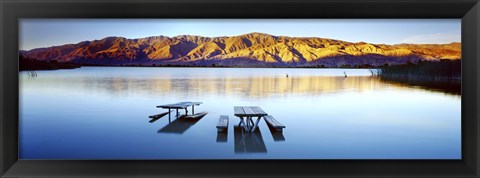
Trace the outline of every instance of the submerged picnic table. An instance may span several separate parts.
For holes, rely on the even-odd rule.
[[[171,109],[176,109],[176,116],[179,116],[179,109],[185,109],[185,114],[188,115],[188,107],[192,106],[192,116],[194,113],[194,106],[197,106],[204,103],[202,102],[178,102],[180,103],[169,104],[157,106],[157,108],[167,109],[169,110],[169,114],[170,116]]]
[[[249,132],[253,132],[258,126],[258,124],[262,117],[268,115],[267,113],[263,111],[260,107],[256,106],[234,106],[234,115],[240,118],[240,121],[239,126],[243,126],[244,129]],[[257,118],[256,122],[253,122],[253,117],[257,117]]]

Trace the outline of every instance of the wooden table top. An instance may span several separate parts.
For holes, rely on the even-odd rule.
[[[165,108],[169,109],[167,108],[174,109],[184,109],[191,106],[203,104],[203,102],[178,102],[180,103],[169,104],[157,106],[157,108]]]
[[[259,107],[257,106],[234,106],[234,115],[238,117],[244,117],[242,116],[253,117],[257,117],[269,115]]]

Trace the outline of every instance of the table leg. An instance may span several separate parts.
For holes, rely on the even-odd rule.
[[[179,112],[177,108],[176,110],[176,117],[180,116],[179,115]]]
[[[194,115],[194,105],[192,105],[192,115]]]
[[[248,129],[246,125],[243,117],[240,117],[241,121],[240,120],[240,125],[242,125],[245,130],[249,130]]]
[[[169,118],[170,120],[170,116],[171,110],[169,107],[168,112]]]
[[[252,130],[254,127],[253,117],[249,117],[248,120],[249,124],[250,122],[249,127],[249,132],[252,132]]]
[[[256,123],[255,123],[253,128],[252,131],[253,133],[255,130],[258,126],[258,124],[262,117],[258,117]]]
[[[188,115],[188,111],[186,107],[185,110],[185,115]]]

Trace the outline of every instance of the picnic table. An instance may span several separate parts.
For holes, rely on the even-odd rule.
[[[249,132],[253,132],[258,126],[259,121],[260,121],[263,116],[267,116],[268,114],[259,107],[257,106],[234,106],[234,115],[240,118],[239,126],[243,126],[244,129]],[[255,116],[257,118],[256,122],[252,121]]]
[[[170,113],[171,109],[175,109],[176,111],[176,116],[179,116],[179,109],[183,109],[185,110],[185,114],[188,115],[188,107],[192,106],[192,116],[194,113],[194,107],[199,105],[204,103],[202,102],[193,102],[187,101],[189,102],[182,102],[171,104],[169,104],[157,106],[157,108],[168,109],[169,113],[170,116]]]

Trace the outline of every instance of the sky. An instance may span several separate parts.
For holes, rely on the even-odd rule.
[[[111,36],[130,38],[141,38],[160,35],[172,37],[180,35],[196,35],[209,37],[226,36],[234,36],[254,32],[266,33],[279,36],[304,37],[315,37],[335,39],[351,42],[364,42],[378,44],[397,44],[404,43],[427,44],[438,44],[456,42],[461,42],[461,19],[455,19],[20,19],[19,24],[20,35],[19,33],[20,50],[24,50],[68,44],[72,44],[88,40],[96,40]]]

